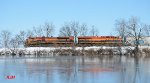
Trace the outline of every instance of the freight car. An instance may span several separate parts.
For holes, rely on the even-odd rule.
[[[82,36],[78,37],[78,46],[98,46],[103,45],[114,46],[118,46],[122,45],[122,38],[114,36]]]
[[[74,37],[72,36],[68,37],[28,37],[30,38],[26,39],[25,46],[28,47],[36,47],[40,46],[43,47],[58,46],[73,46],[74,42]]]

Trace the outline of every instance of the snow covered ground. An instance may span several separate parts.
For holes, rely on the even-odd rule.
[[[24,53],[26,54],[30,54],[28,53],[33,54],[37,51],[44,51],[48,52],[58,50],[65,50],[70,49],[82,51],[80,50],[96,50],[94,51],[101,49],[112,49],[118,51],[116,50],[121,50],[124,54],[128,48],[129,49],[133,50],[134,48],[135,47],[128,46],[116,47],[102,46],[92,46],[90,47],[34,47],[20,48],[15,49],[17,50],[10,49],[0,48],[0,53],[2,54],[6,51],[12,53],[12,51],[16,52],[16,53],[20,51],[26,52]],[[150,50],[150,46],[139,46],[140,49],[149,48]]]

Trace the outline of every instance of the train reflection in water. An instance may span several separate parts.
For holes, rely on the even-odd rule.
[[[2,83],[150,83],[150,67],[148,66],[150,63],[150,59],[148,58],[142,59],[127,57],[124,56],[120,57],[115,57],[117,56],[111,57],[91,57],[71,56],[55,56],[57,57],[52,57],[26,58],[14,58],[0,59],[1,66],[0,67],[0,81],[2,81]],[[8,79],[6,78],[8,75],[14,78],[15,79]]]

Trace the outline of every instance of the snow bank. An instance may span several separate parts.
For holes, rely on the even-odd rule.
[[[82,51],[80,50],[96,50],[94,51],[101,49],[113,49],[115,51],[122,51],[120,52],[124,53],[128,50],[127,49],[133,50],[135,48],[131,46],[114,47],[106,46],[91,46],[89,47],[33,47],[21,48],[17,48],[15,51],[16,53],[23,52],[26,54],[33,54],[38,51],[41,51],[52,52],[56,50],[65,50],[70,49]],[[6,52],[4,51],[11,53],[12,53],[12,49],[10,49],[0,48],[0,53],[3,54]],[[140,49],[149,48],[150,50],[150,46],[139,46]]]

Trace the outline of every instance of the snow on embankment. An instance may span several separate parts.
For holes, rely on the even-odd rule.
[[[7,52],[8,53],[16,52],[14,53],[19,54],[19,53],[30,54],[34,54],[39,51],[48,52],[46,53],[51,53],[57,50],[74,50],[79,51],[88,50],[86,51],[90,50],[99,51],[97,50],[103,49],[104,51],[108,49],[114,50],[112,51],[115,52],[122,52],[123,54],[127,52],[129,50],[133,50],[134,48],[135,47],[128,46],[116,47],[102,46],[92,46],[88,47],[32,47],[22,48],[18,48],[14,50],[12,49],[8,49],[0,48],[0,53],[1,55]],[[141,50],[146,48],[149,49],[150,49],[150,46],[141,46],[139,47]]]
[[[135,48],[131,46],[114,47],[104,46],[91,46],[89,47],[33,47],[23,48],[25,49],[27,54],[30,54],[28,53],[33,54],[36,52],[34,51],[41,51],[52,52],[58,50],[68,50],[69,49],[79,51],[86,50],[89,51],[87,50],[92,50],[97,51],[101,49],[105,50],[110,49],[114,51],[115,52],[121,52],[123,54],[127,53],[129,50],[133,50]],[[150,47],[148,46],[140,46],[140,48],[139,46],[140,50],[144,49],[147,48],[145,49],[150,49]]]

